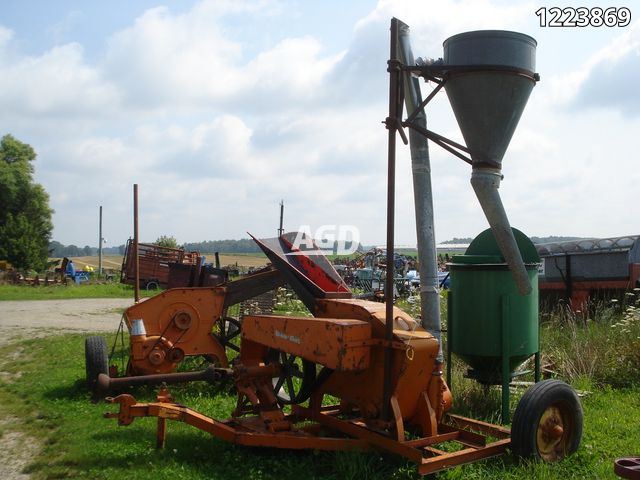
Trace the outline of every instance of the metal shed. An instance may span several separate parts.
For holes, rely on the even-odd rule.
[[[541,264],[539,274],[539,288],[541,294],[555,292],[566,296],[574,309],[582,309],[590,297],[597,291],[610,296],[617,291],[631,289],[640,285],[640,235],[597,239],[584,239],[572,241],[537,244],[536,248],[541,258]]]

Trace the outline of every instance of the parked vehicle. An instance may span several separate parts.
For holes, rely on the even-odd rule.
[[[143,243],[138,243],[139,277],[140,287],[146,289],[167,288],[169,284],[170,272],[170,264],[175,264],[196,265],[201,258],[198,251],[186,252],[185,249],[165,247],[153,244]],[[135,285],[135,258],[132,238],[127,243],[121,271],[121,283]]]

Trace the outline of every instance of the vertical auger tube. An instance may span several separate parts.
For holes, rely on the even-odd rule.
[[[527,295],[532,291],[531,283],[501,200],[498,190],[502,176],[499,169],[481,168],[474,168],[471,178],[471,184],[473,188],[494,235],[501,252],[512,273],[516,285],[520,294]]]
[[[421,322],[423,327],[437,339],[440,345],[437,362],[442,363],[440,304],[437,270],[437,258],[434,225],[434,213],[433,206],[430,162],[427,137],[410,128],[409,135],[413,182],[417,237],[417,242],[420,282],[420,296],[422,317]],[[403,77],[406,109],[410,116],[422,102],[418,79],[405,72]],[[409,26],[399,21],[399,42],[398,47],[400,60],[405,65],[415,65],[414,59],[410,43]],[[426,130],[427,126],[425,111],[421,109],[412,122]]]

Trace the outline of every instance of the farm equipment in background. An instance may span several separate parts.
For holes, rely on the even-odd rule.
[[[501,180],[501,161],[530,93],[539,77],[534,72],[535,40],[521,33],[494,31],[469,32],[446,39],[444,61],[415,63],[410,49],[407,26],[395,18],[391,23],[389,117],[384,121],[389,131],[387,219],[387,266],[394,264],[395,143],[398,134],[408,143],[403,127],[410,128],[421,288],[421,323],[393,305],[393,289],[385,289],[385,304],[355,299],[333,267],[309,239],[299,243],[300,236],[292,233],[256,242],[312,314],[313,318],[254,314],[243,319],[239,354],[231,367],[216,366],[181,377],[199,380],[233,379],[238,400],[229,420],[213,419],[174,401],[166,386],[161,387],[155,402],[139,403],[129,393],[106,399],[120,408],[104,415],[128,426],[138,417],[156,417],[158,447],[165,445],[166,419],[184,422],[227,441],[242,445],[294,449],[348,450],[374,448],[397,454],[417,464],[420,475],[501,454],[510,448],[515,454],[557,461],[577,450],[582,434],[582,410],[576,394],[567,384],[557,380],[542,381],[527,390],[517,406],[511,429],[451,414],[452,396],[443,378],[437,269],[427,138],[472,164],[471,183],[490,225],[494,241],[510,274],[505,279],[518,295],[531,295],[533,288],[497,190]],[[467,148],[427,130],[423,107],[444,86],[466,142]],[[417,76],[439,84],[424,102],[420,97]],[[139,381],[172,383],[175,374],[138,376]],[[107,388],[118,382],[102,374],[97,382]],[[385,283],[392,285],[395,271],[387,268]],[[406,103],[409,119],[402,121],[402,102]]]
[[[199,252],[187,252],[183,249],[166,247],[153,244],[138,243],[139,271],[139,286],[148,290],[169,288],[171,265],[185,265],[197,267],[196,284],[192,273],[191,285],[185,283],[181,286],[201,286],[197,283],[200,276],[200,269],[203,262]],[[134,242],[130,238],[127,242],[121,270],[121,283],[135,285],[135,265]]]

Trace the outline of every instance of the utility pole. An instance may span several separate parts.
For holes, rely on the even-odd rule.
[[[98,273],[99,277],[101,277],[103,272],[102,253],[103,238],[102,231],[102,206],[100,206],[99,209],[99,237],[98,254],[99,258]]]
[[[134,288],[134,297],[135,303],[138,303],[140,299],[140,286],[139,263],[138,246],[139,248],[138,223],[138,184],[133,184],[134,220],[134,234],[133,249],[135,273],[134,274],[135,281]]]
[[[280,219],[278,233],[278,237],[282,236],[284,232],[283,223],[284,208],[284,204],[283,200],[281,200],[280,205]]]

